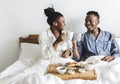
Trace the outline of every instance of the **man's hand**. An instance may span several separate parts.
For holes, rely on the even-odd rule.
[[[115,56],[105,56],[105,57],[101,59],[101,60],[109,62],[115,59]]]
[[[62,55],[63,58],[65,58],[69,57],[71,52],[70,52],[69,48],[68,50],[65,50]]]

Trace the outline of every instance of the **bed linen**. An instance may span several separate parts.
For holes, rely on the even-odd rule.
[[[48,60],[40,59],[42,58],[38,59],[38,55],[37,54],[35,59],[33,58],[34,54],[38,53],[39,54],[39,45],[35,44],[30,45],[28,44],[23,44],[20,46],[24,46],[24,48],[25,49],[21,50],[22,54],[20,53],[21,56],[20,56],[18,60],[11,65],[2,72],[0,74],[0,84],[120,84],[120,79],[119,81],[120,75],[120,59],[119,57],[114,60],[111,62],[110,63],[103,61],[99,60],[104,56],[92,56],[87,59],[86,62],[90,62],[93,63],[98,75],[97,80],[85,80],[79,79],[67,80],[63,80],[51,74],[47,74],[47,75],[44,74],[48,65],[52,63],[58,63],[65,64],[67,62],[74,61],[71,59],[64,59],[60,58],[56,59],[52,59],[52,61]],[[120,38],[116,38],[117,41],[120,47]],[[30,52],[31,53],[26,53],[26,52]],[[34,51],[36,52],[33,52]]]
[[[94,63],[94,66],[97,72],[98,76],[97,80],[85,80],[79,79],[67,80],[63,80],[51,74],[47,74],[47,75],[44,74],[48,65],[51,64],[50,60],[38,59],[37,58],[36,62],[30,65],[28,65],[25,61],[19,60],[18,60],[14,63],[1,73],[0,74],[0,84],[50,84],[48,83],[53,84],[120,84],[120,79],[119,81],[120,75],[120,58],[117,58],[113,61],[109,63],[104,61],[99,60],[104,56],[92,56],[85,61]],[[54,63],[61,63],[63,64],[70,61],[74,61],[70,59],[56,59],[55,58]],[[58,61],[55,61],[56,60]]]

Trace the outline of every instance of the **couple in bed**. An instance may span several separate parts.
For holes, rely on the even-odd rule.
[[[105,56],[101,59],[104,61],[111,61],[115,59],[115,57],[119,57],[120,55],[119,49],[118,45],[115,40],[112,36],[112,34],[106,31],[102,31],[99,27],[96,26],[99,24],[99,14],[95,11],[89,11],[86,16],[85,21],[85,25],[88,31],[81,35],[81,40],[76,42],[71,40],[71,41],[67,39],[66,34],[68,32],[63,32],[64,29],[66,24],[65,25],[65,20],[63,15],[59,12],[57,12],[52,8],[48,7],[50,8],[45,9],[44,12],[47,17],[47,22],[50,26],[50,27],[47,31],[43,32],[40,33],[39,44],[40,42],[41,48],[41,58],[43,59],[47,59],[51,61],[51,63],[56,63],[54,62],[59,60],[58,59],[66,60],[69,59],[77,61],[86,60],[88,57],[93,56],[98,56],[100,55]]]
[[[48,59],[46,60],[42,60],[32,65],[28,65],[19,60],[17,61],[0,74],[0,84],[47,84],[50,82],[52,82],[52,84],[68,84],[73,83],[78,84],[89,84],[87,83],[94,84],[112,84],[120,84],[120,82],[118,78],[120,77],[120,67],[120,59],[116,59],[118,60],[118,62],[114,60],[110,65],[112,67],[107,66],[103,64],[104,61],[100,64],[104,66],[98,67],[97,68],[97,72],[99,76],[98,75],[98,80],[91,80],[93,81],[87,80],[71,80],[65,81],[61,80],[61,79],[49,74],[48,75],[44,75],[45,72],[48,65],[49,65],[49,60],[48,62],[49,59],[51,63],[54,63],[60,60],[61,58],[61,62],[68,61],[74,61],[71,59],[74,59],[76,61],[84,60],[87,59],[88,61],[95,60],[91,59],[94,56],[92,55],[96,55],[98,56],[95,58],[99,57],[98,55],[102,55],[104,56],[101,60],[110,61],[116,58],[114,57],[119,57],[119,49],[117,44],[110,33],[103,31],[99,28],[97,26],[99,22],[99,16],[97,12],[93,11],[88,12],[85,20],[85,24],[88,30],[87,32],[82,35],[81,40],[76,43],[77,42],[73,41],[67,40],[66,33],[62,32],[64,29],[65,25],[65,21],[63,16],[61,13],[57,12],[52,8],[47,8],[46,10],[45,8],[45,13],[48,18],[47,17],[47,21],[50,26],[50,27],[47,31],[43,32],[40,33],[39,41],[41,48],[41,58],[44,59]],[[111,64],[115,62],[115,63],[119,63],[119,65],[115,66],[114,66]],[[91,58],[87,58],[90,57],[91,55]],[[99,61],[100,60],[96,61],[99,62]]]

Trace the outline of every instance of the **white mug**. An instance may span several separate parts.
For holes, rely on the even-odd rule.
[[[68,31],[66,31],[67,40],[72,40],[73,38],[73,36],[74,32]]]

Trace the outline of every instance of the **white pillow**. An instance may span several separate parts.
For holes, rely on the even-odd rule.
[[[115,39],[119,46],[120,48],[120,38],[115,38]]]
[[[83,34],[79,33],[74,33],[73,38],[75,41],[80,41],[81,39],[81,35]]]
[[[19,60],[23,61],[24,63],[31,64],[35,62],[38,57],[39,59],[40,55],[40,45],[39,44],[27,43],[21,43],[20,52],[19,56]]]

